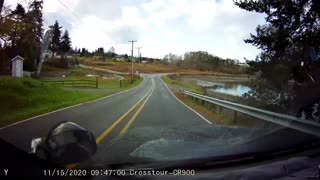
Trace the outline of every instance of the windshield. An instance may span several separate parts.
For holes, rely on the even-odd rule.
[[[320,8],[318,0],[257,1],[227,0],[185,0],[179,1],[157,0],[130,1],[100,0],[93,1],[85,0],[1,0],[0,28],[0,138],[27,152],[31,152],[31,139],[47,137],[49,132],[58,122],[70,121],[93,134],[97,147],[96,153],[87,160],[78,163],[76,167],[93,167],[97,165],[130,164],[151,162],[156,163],[196,159],[207,159],[253,153],[273,152],[296,149],[318,143],[320,134]],[[78,140],[70,133],[58,138],[72,138],[63,142],[72,143]]]

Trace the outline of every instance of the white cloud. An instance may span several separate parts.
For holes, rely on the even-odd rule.
[[[243,39],[248,37],[249,33],[254,31],[256,26],[264,22],[263,16],[255,13],[249,13],[235,6],[231,0],[146,0],[142,1],[134,0],[125,0],[121,1],[115,0],[61,0],[68,8],[64,7],[58,0],[46,0],[44,6],[44,10],[48,19],[53,18],[53,13],[61,13],[58,20],[70,25],[68,26],[74,46],[87,48],[93,50],[104,45],[105,50],[113,46],[115,47],[117,53],[125,53],[130,54],[130,45],[127,40],[138,40],[138,46],[143,46],[142,51],[144,55],[154,57],[162,57],[169,52],[174,53],[181,54],[187,51],[196,50],[204,50],[216,55],[226,58],[237,58],[241,60],[245,57],[252,58],[258,53],[257,49],[249,45],[244,44]]]
[[[46,0],[48,1],[44,1],[43,8],[44,12],[49,12],[47,13],[53,12],[57,12],[59,9],[59,4],[56,3],[56,0],[48,0],[50,1]]]

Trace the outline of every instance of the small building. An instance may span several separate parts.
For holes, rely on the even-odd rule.
[[[23,77],[23,64],[24,58],[21,57],[21,56],[17,56],[15,57],[11,60],[12,62],[12,76],[15,77]]]
[[[53,56],[53,52],[49,50],[46,50],[43,54],[44,58],[45,56],[44,60],[47,58],[52,58]]]

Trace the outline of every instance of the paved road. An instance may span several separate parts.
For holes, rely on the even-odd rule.
[[[30,151],[30,143],[33,138],[46,136],[51,127],[62,121],[72,121],[88,129],[95,135],[98,146],[98,151],[91,159],[78,165],[78,167],[83,167],[95,165],[100,165],[143,162],[151,160],[173,160],[215,156],[254,152],[293,147],[302,142],[313,141],[314,137],[288,129],[277,129],[277,131],[272,127],[265,126],[261,129],[253,128],[243,128],[227,126],[223,126],[208,122],[180,102],[174,97],[160,78],[160,75],[144,75],[144,80],[137,88],[109,97],[92,102],[86,103],[32,119],[24,122],[0,129],[0,137],[26,151]]]
[[[120,137],[126,134],[133,129],[150,127],[157,128],[168,128],[172,127],[189,128],[201,125],[209,125],[206,121],[182,104],[172,95],[158,75],[145,75],[144,81],[136,88],[123,93],[93,102],[84,104],[46,115],[21,123],[5,128],[0,130],[0,137],[6,140],[20,148],[26,151],[30,151],[30,143],[33,137],[44,137],[53,126],[59,122],[64,121],[72,121],[90,130],[96,136],[98,143],[98,150],[97,157],[105,156],[104,151]],[[138,139],[146,142],[149,138],[147,133],[144,139]],[[119,122],[111,131],[110,127]],[[132,151],[135,149],[126,148],[127,151]],[[132,148],[136,148],[138,146],[132,146]],[[122,115],[126,117],[121,119]]]

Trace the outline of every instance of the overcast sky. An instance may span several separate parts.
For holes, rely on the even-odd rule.
[[[107,50],[112,46],[115,47],[116,53],[122,54],[126,53],[131,54],[131,44],[127,41],[132,40],[137,40],[136,46],[143,46],[142,55],[157,58],[163,58],[164,55],[169,53],[182,54],[188,51],[195,51],[202,50],[221,57],[238,59],[242,61],[244,57],[252,59],[260,52],[256,48],[242,41],[249,36],[250,32],[255,32],[256,25],[265,23],[263,15],[242,10],[233,4],[233,0],[44,0],[44,11],[45,25],[52,25],[56,19],[65,28],[69,29],[73,47],[87,48],[91,51],[101,47]],[[18,2],[24,2],[28,0],[5,0],[5,3],[14,5]],[[134,54],[137,55],[136,48]]]

